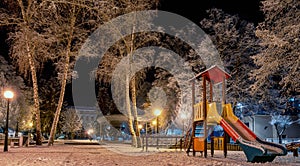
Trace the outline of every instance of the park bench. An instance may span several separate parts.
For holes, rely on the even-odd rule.
[[[20,136],[22,137],[12,138],[8,138],[8,146],[9,144],[11,148],[12,146],[12,148],[18,146],[16,147],[21,147],[26,144],[27,146],[27,138],[29,137],[25,136]],[[2,137],[0,139],[0,144],[3,145],[4,145],[5,139],[6,138]]]
[[[288,151],[292,151],[293,152],[293,156],[296,157],[298,157],[298,148],[300,148],[300,141],[296,142],[293,142],[286,144],[286,147]]]

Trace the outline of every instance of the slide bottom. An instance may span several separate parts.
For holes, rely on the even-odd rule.
[[[254,163],[256,162],[263,163],[267,162],[271,162],[275,159],[276,155],[272,155],[264,154],[264,150],[254,146],[250,146],[245,143],[244,143],[237,141],[238,145],[242,148],[247,158],[247,161],[250,162]]]

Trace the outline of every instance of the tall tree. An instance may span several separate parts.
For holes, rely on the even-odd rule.
[[[62,56],[61,60],[62,66],[58,66],[63,68],[62,69],[58,71],[62,73],[61,76],[61,84],[60,95],[53,122],[52,124],[48,145],[53,145],[54,139],[59,118],[63,103],[65,91],[65,89],[67,82],[69,71],[70,63],[70,59],[72,48],[72,41],[74,40],[74,36],[75,26],[78,15],[78,9],[76,5],[72,5],[66,4],[69,2],[65,0],[64,4],[53,4],[56,9],[56,10],[60,10],[60,7],[64,8],[65,7],[66,7],[64,12],[62,13],[67,15],[66,20],[64,20],[62,16],[58,15],[58,19],[64,23],[66,27],[64,35],[66,36],[62,40],[62,42],[65,42],[65,47],[66,45],[65,51],[62,51],[61,56]],[[53,0],[52,3],[54,3]],[[62,2],[57,2],[60,3]],[[53,28],[55,27],[50,27]]]
[[[266,0],[262,2],[262,10],[265,16],[264,22],[260,23],[257,28],[256,34],[261,41],[261,44],[264,49],[253,57],[255,63],[259,68],[252,71],[252,77],[256,80],[251,87],[252,91],[260,96],[260,102],[264,104],[266,110],[277,111],[281,111],[289,98],[294,97],[299,97],[300,93],[300,83],[298,78],[300,77],[300,69],[299,65],[300,61],[299,47],[300,25],[300,2],[296,0],[287,0],[283,1],[277,0]]]
[[[121,38],[119,42],[113,46],[111,50],[112,54],[118,55],[120,57],[110,57],[106,59],[102,59],[102,63],[105,67],[97,71],[97,73],[102,76],[98,76],[100,80],[104,80],[104,82],[110,82],[112,74],[111,66],[115,66],[119,62],[121,58],[127,56],[128,60],[126,64],[123,64],[125,72],[124,75],[119,75],[120,81],[126,87],[113,88],[116,90],[125,91],[124,97],[125,102],[124,109],[128,118],[129,129],[133,139],[133,146],[140,147],[142,141],[139,139],[138,118],[138,113],[136,99],[136,86],[138,85],[137,74],[133,73],[133,69],[135,68],[133,60],[134,59],[133,52],[146,43],[152,39],[146,35],[137,37],[135,30],[136,26],[136,18],[135,14],[131,20],[127,20],[130,27],[124,27],[130,29],[131,31],[130,35],[125,37]],[[153,6],[157,5],[156,1],[152,1],[148,0],[144,1],[134,1],[130,2],[125,0],[117,2],[114,7],[121,11],[119,14],[125,14],[131,12],[149,9],[153,8]],[[121,29],[116,28],[114,33],[119,34]],[[151,26],[149,25],[141,25],[144,26]],[[133,76],[132,79],[129,77]],[[114,93],[119,93],[118,91]]]
[[[1,26],[6,26],[10,25],[13,27],[14,31],[10,34],[9,39],[11,43],[11,55],[18,65],[18,69],[26,76],[30,75],[32,83],[33,89],[34,110],[37,138],[36,145],[41,145],[42,144],[40,116],[40,103],[38,83],[37,75],[37,71],[41,68],[42,64],[49,54],[48,53],[49,46],[53,40],[43,32],[39,31],[42,26],[40,20],[43,20],[38,17],[37,13],[40,7],[40,2],[35,0],[19,0],[15,1],[6,1],[6,7],[1,10]],[[12,8],[18,8],[13,10],[8,10]]]
[[[78,1],[78,0],[69,1],[65,0],[53,0],[49,1],[49,5],[56,13],[54,18],[59,21],[54,24],[59,28],[59,32],[61,32],[61,37],[58,39],[63,41],[62,46],[64,46],[58,49],[61,50],[61,57],[57,67],[58,67],[58,72],[62,74],[58,75],[61,79],[61,87],[60,96],[53,123],[48,144],[49,145],[53,144],[54,135],[56,131],[56,127],[58,122],[63,101],[66,83],[67,80],[70,75],[70,71],[69,69],[72,64],[70,64],[70,56],[74,56],[74,58],[87,37],[96,29],[98,25],[111,19],[119,15],[136,10],[146,9],[147,5],[151,2],[141,1],[130,2],[126,1],[103,1],[99,2],[91,0]],[[49,27],[53,29],[55,27]]]
[[[231,77],[228,81],[227,99],[229,103],[230,102],[237,104],[237,102],[243,103],[243,104],[248,106],[242,110],[250,111],[247,113],[254,113],[256,108],[253,106],[257,104],[255,100],[251,95],[250,91],[249,86],[252,82],[249,76],[252,70],[256,68],[254,62],[251,58],[251,56],[257,54],[261,48],[258,44],[259,41],[255,35],[255,27],[253,23],[243,20],[237,15],[231,15],[226,13],[220,9],[213,8],[207,11],[208,17],[204,19],[200,22],[201,27],[210,35],[213,42],[216,46],[219,52],[221,57],[224,64],[225,69],[230,73]]]

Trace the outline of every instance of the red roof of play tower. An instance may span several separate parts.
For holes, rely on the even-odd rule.
[[[224,76],[226,80],[227,79],[231,77],[230,74],[229,74],[219,67],[220,66],[215,65],[206,70],[198,74],[194,77],[191,79],[189,80],[192,81],[199,77],[206,77],[207,80],[215,84],[218,83],[222,82]]]

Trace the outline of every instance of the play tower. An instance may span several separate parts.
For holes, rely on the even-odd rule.
[[[265,141],[256,136],[256,134],[249,129],[239,118],[235,116],[232,110],[231,104],[226,103],[226,92],[225,80],[231,76],[218,66],[213,66],[208,69],[196,75],[196,76],[189,80],[192,84],[193,124],[186,137],[185,146],[188,156],[191,149],[194,157],[197,152],[204,153],[204,157],[207,157],[207,143],[208,131],[213,129],[218,123],[224,130],[224,140],[223,144],[224,156],[227,157],[227,133],[232,138],[235,143],[241,147],[245,154],[249,162],[272,162],[276,156],[282,156],[287,154],[287,149],[282,145]],[[202,100],[195,104],[195,82],[197,78],[202,78]],[[222,83],[222,97],[221,102],[218,103],[213,100],[213,89],[214,85]],[[211,140],[211,156],[214,155],[213,137]],[[206,95],[208,91],[210,95]],[[207,89],[209,86],[209,92]]]
[[[189,81],[192,83],[192,94],[193,116],[193,121],[191,137],[189,137],[189,144],[187,150],[188,154],[191,148],[194,156],[196,152],[200,152],[202,154],[204,151],[204,156],[207,157],[207,144],[208,128],[212,125],[216,125],[216,123],[208,124],[207,119],[208,103],[213,102],[213,85],[216,84],[222,83],[222,104],[226,103],[225,89],[226,91],[225,80],[231,76],[219,67],[217,66],[212,66],[212,67],[198,74]],[[202,99],[199,103],[195,103],[195,82],[200,76],[202,80]],[[226,158],[227,152],[227,147],[225,137],[224,138],[223,148],[224,150],[224,155]],[[214,152],[213,145],[213,139],[211,139],[211,155],[213,156]],[[209,96],[207,100],[207,82],[209,85]]]

